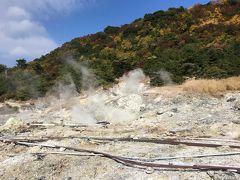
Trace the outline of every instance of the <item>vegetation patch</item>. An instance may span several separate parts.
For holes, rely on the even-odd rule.
[[[85,88],[82,86],[83,76],[80,70],[71,64],[72,60],[75,64],[86,65],[96,76],[96,84],[106,86],[115,82],[115,79],[120,77],[131,70],[139,68],[143,69],[144,73],[151,78],[151,85],[156,86],[163,85],[164,83],[159,75],[159,71],[163,69],[171,74],[172,81],[175,83],[181,83],[190,78],[202,79],[225,78],[240,75],[240,25],[239,21],[240,13],[240,0],[225,0],[204,5],[196,5],[189,9],[182,8],[170,8],[165,11],[158,11],[151,14],[147,14],[142,18],[136,20],[132,23],[117,27],[109,26],[102,32],[74,39],[46,55],[33,61],[28,63],[23,59],[18,59],[16,67],[8,69],[4,65],[0,65],[0,100],[12,98],[20,100],[24,100],[45,95],[49,88],[60,81],[67,83],[65,78],[70,76],[75,85],[78,92],[80,92]],[[203,91],[213,92],[216,90],[207,89]]]

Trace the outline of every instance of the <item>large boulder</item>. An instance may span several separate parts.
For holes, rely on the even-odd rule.
[[[118,99],[117,104],[117,105],[121,108],[135,112],[139,112],[142,108],[143,107],[144,107],[143,101],[141,96],[137,94],[132,94],[125,96]]]
[[[21,119],[17,117],[11,117],[11,119],[10,117],[4,125],[0,126],[0,131],[20,131],[26,128],[27,126],[27,124]]]

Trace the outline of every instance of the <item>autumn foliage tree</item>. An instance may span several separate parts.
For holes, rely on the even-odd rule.
[[[33,97],[37,95],[43,96],[51,86],[66,76],[71,76],[78,92],[82,91],[81,80],[81,73],[69,67],[68,56],[77,64],[81,64],[87,62],[88,66],[97,77],[97,85],[108,85],[112,83],[118,78],[129,71],[136,68],[142,68],[146,75],[150,77],[151,85],[163,85],[158,72],[163,68],[170,73],[173,81],[176,83],[181,83],[186,79],[191,77],[200,78],[222,78],[240,75],[240,35],[239,31],[240,27],[240,0],[221,0],[213,3],[211,2],[204,5],[197,4],[188,9],[182,7],[176,8],[170,8],[164,12],[162,10],[147,14],[131,23],[123,25],[119,27],[109,26],[105,28],[103,32],[100,32],[73,39],[50,53],[29,63],[23,59],[17,60],[17,67],[8,69],[7,77],[4,75],[0,76],[0,83],[4,83],[6,88],[2,88],[0,92],[2,97],[20,98],[25,99]],[[0,72],[4,71],[5,67],[0,65]]]

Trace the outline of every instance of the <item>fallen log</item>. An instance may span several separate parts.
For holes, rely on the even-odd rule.
[[[179,159],[184,158],[197,158],[215,156],[222,156],[239,155],[240,153],[240,152],[230,152],[232,153],[227,153],[211,154],[201,155],[185,156],[181,156],[167,157],[151,158],[152,159],[142,158],[137,157],[127,158],[128,159],[138,160],[145,161],[149,161],[151,162],[161,160]],[[11,142],[15,141],[28,142],[33,143],[38,142],[42,142],[54,139],[57,139],[55,138],[42,138],[38,139],[34,138],[22,138],[18,137],[20,138],[5,139],[4,142]],[[60,139],[63,137],[59,137]],[[0,141],[2,140],[1,138]]]
[[[194,155],[190,156],[192,155],[188,156],[180,156],[166,157],[150,158],[152,159],[148,158],[144,158],[134,157],[128,158],[126,159],[138,160],[151,162],[163,160],[179,159],[188,158],[195,158],[210,157],[225,156],[227,156],[240,155],[240,152],[232,152],[230,153],[226,153],[210,154]]]
[[[213,138],[206,138],[192,137],[186,137],[182,139],[189,140],[197,140],[210,141],[223,142],[227,142],[240,143],[240,141],[239,140],[235,140],[223,139],[218,138],[220,139],[215,138],[217,139]]]
[[[185,145],[190,146],[205,147],[209,147],[214,148],[218,147],[227,146],[231,148],[240,148],[240,145],[236,145],[232,144],[228,145],[229,144],[220,144],[206,143],[193,141],[193,142],[182,139],[170,138],[155,139],[153,138],[107,138],[89,137],[77,137],[76,138],[90,140],[105,141],[126,142],[139,142],[148,143],[161,144],[178,145],[182,144]],[[76,137],[72,137],[73,138],[75,138]]]
[[[54,140],[52,139],[59,140],[71,138],[75,138],[87,140],[104,141],[123,142],[140,142],[147,143],[162,144],[175,145],[179,145],[184,144],[182,145],[190,146],[205,147],[214,148],[226,146],[230,148],[235,148],[240,149],[240,144],[226,144],[226,142],[224,142],[225,144],[208,143],[200,142],[195,142],[199,140],[190,141],[190,139],[172,138],[163,138],[159,139],[151,138],[104,138],[94,137],[74,136],[70,136],[66,137],[47,137],[36,139],[38,138],[32,139],[34,137],[15,138],[13,136],[13,139],[9,138],[0,138],[0,141],[23,141],[28,142],[26,141],[37,142],[43,142],[49,140]]]
[[[65,155],[80,156],[103,156],[99,154],[99,155],[87,153],[83,154],[84,153],[80,153],[66,152],[39,152],[37,153],[32,153],[30,154],[37,155],[43,155],[54,154]]]
[[[79,124],[63,124],[59,123],[61,124],[53,123],[48,124],[36,123],[27,124],[30,126],[28,127],[40,127],[38,126],[42,127],[40,126],[45,127],[52,127],[56,126],[71,127],[87,127],[87,125]]]
[[[32,143],[20,142],[16,141],[15,144],[27,146],[36,146],[52,148],[65,148],[65,149],[74,151],[79,152],[83,152],[98,155],[111,159],[124,165],[138,167],[143,168],[147,168],[149,167],[154,169],[157,170],[164,168],[175,169],[190,169],[194,170],[195,169],[203,171],[209,170],[222,171],[231,171],[240,173],[240,167],[227,166],[209,165],[181,165],[172,163],[166,164],[158,163],[154,163],[141,161],[131,160],[124,157],[112,155],[107,153],[91,150],[85,149],[81,149],[73,147],[64,146],[54,145],[44,144]]]
[[[186,140],[195,141],[203,141],[220,142],[226,142],[239,143],[240,145],[240,141],[239,140],[227,139],[208,138],[192,137],[163,137],[163,138],[156,139],[158,138],[144,138],[145,140],[149,139],[150,140],[166,140],[183,141],[188,141]],[[91,140],[91,139],[95,140],[99,140],[112,141],[112,140],[117,141],[122,141],[125,139],[123,138],[109,138],[95,137],[77,136],[57,136],[59,137],[53,136],[46,136],[41,138],[46,139],[65,139],[70,138],[83,139],[87,139]],[[35,136],[17,136],[17,137],[19,140],[33,138],[41,140],[42,139]],[[54,126],[57,124],[34,124],[32,125],[41,126]],[[76,126],[80,126],[85,127],[85,125],[74,125]],[[142,138],[130,138],[133,139],[144,139]],[[103,121],[104,122],[100,122],[100,124],[103,123],[108,123]],[[11,139],[16,139],[16,136]],[[68,124],[64,125],[67,126],[68,126]],[[126,141],[128,140],[125,137]],[[10,138],[12,137],[7,137]],[[73,124],[72,126],[74,126]]]
[[[227,153],[211,154],[194,155],[190,156],[180,156],[166,157],[152,158],[148,158],[132,157],[126,157],[122,156],[123,158],[131,160],[135,160],[147,162],[151,162],[163,160],[181,159],[184,158],[197,158],[208,157],[221,156],[225,156],[240,155],[240,152],[230,152],[232,153]],[[67,152],[40,152],[38,153],[30,153],[33,154],[58,154],[65,155],[82,156],[97,156],[93,154],[71,153]],[[100,156],[102,155],[97,155]]]

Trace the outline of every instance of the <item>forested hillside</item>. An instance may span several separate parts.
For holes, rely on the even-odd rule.
[[[151,78],[151,85],[162,85],[163,83],[159,75],[159,70],[164,70],[170,72],[174,82],[179,83],[183,82],[186,78],[194,77],[199,78],[222,78],[240,75],[240,0],[224,0],[226,1],[214,2],[203,5],[198,4],[189,9],[181,7],[177,8],[171,8],[166,11],[158,11],[151,14],[147,14],[142,18],[138,19],[131,23],[118,27],[107,26],[102,32],[74,39],[46,55],[29,63],[22,59],[17,61],[16,67],[9,69],[0,64],[0,96],[2,100],[6,98],[14,98],[24,100],[33,97],[42,96],[46,93],[48,89],[58,81],[63,81],[68,84],[70,77],[76,85],[77,90],[80,92],[83,87],[82,78],[82,72],[80,68],[76,68],[76,63],[89,68],[96,76],[97,85],[107,85],[114,83],[115,79],[135,68],[142,68],[145,74]]]

